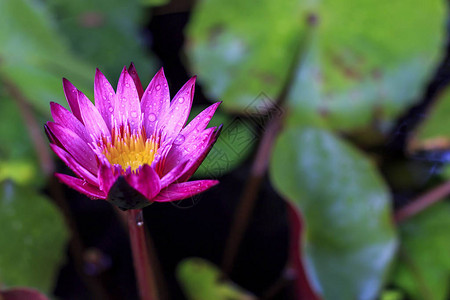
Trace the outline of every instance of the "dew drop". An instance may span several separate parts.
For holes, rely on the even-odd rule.
[[[139,226],[143,226],[144,224],[142,209],[136,216],[136,225]]]
[[[114,110],[112,106],[111,105],[108,109],[111,114]]]
[[[132,117],[135,118],[137,117],[137,112],[136,111],[132,111],[131,114]]]
[[[122,97],[121,101],[122,100],[124,102],[128,101],[127,100],[126,97]]]
[[[148,120],[152,122],[156,120],[156,115],[152,113],[150,115],[149,113]]]
[[[184,102],[184,98],[182,97],[181,96],[178,100],[179,103],[183,103]]]
[[[156,89],[158,92],[161,88],[161,86],[159,83],[156,87]]]
[[[179,134],[176,138],[173,143],[174,145],[178,145],[182,144],[185,140],[185,136],[181,134]]]

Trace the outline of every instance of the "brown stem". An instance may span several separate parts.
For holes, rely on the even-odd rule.
[[[413,216],[435,203],[443,199],[450,194],[450,181],[448,181],[431,190],[420,196],[404,207],[400,208],[397,212],[395,212],[394,218],[395,222],[399,223]]]
[[[237,254],[238,249],[249,222],[251,213],[254,207],[261,182],[267,168],[274,140],[279,132],[281,122],[281,118],[275,118],[270,122],[262,139],[255,158],[252,168],[250,172],[250,176],[245,186],[235,214],[226,245],[222,267],[224,274],[229,275],[232,269],[233,264]]]
[[[264,134],[259,145],[252,167],[237,208],[226,244],[222,264],[222,270],[225,275],[229,275],[232,269],[234,261],[238,251],[239,246],[249,223],[249,219],[254,207],[263,177],[266,172],[270,158],[273,145],[276,138],[281,128],[283,116],[275,116],[269,123],[265,129]],[[279,109],[283,107],[293,84],[297,70],[302,62],[303,53],[302,48],[309,40],[313,33],[312,29],[316,26],[316,19],[308,15],[307,22],[310,29],[299,42],[295,51],[295,55],[288,71],[287,79],[282,88],[275,104]]]
[[[54,166],[52,158],[45,138],[42,132],[42,126],[38,123],[30,106],[29,102],[20,90],[14,83],[3,77],[1,79],[2,83],[3,81],[4,86],[8,92],[16,102],[26,126],[34,145],[40,163],[41,169],[45,175],[49,175],[54,171]]]
[[[158,298],[156,288],[154,275],[150,266],[150,262],[146,240],[144,221],[142,214],[142,209],[133,209],[127,211],[128,217],[128,223],[130,240],[134,264],[135,272],[138,283],[138,287],[140,298],[142,300],[157,300]]]

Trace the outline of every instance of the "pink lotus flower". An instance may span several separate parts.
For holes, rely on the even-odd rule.
[[[153,78],[145,91],[132,63],[127,71],[125,66],[119,79],[116,93],[102,73],[97,68],[94,85],[95,105],[67,80],[63,79],[64,92],[72,113],[57,103],[49,103],[54,122],[47,122],[45,129],[50,141],[50,147],[71,169],[78,177],[74,177],[63,174],[56,174],[60,181],[93,199],[107,199],[123,210],[141,208],[155,202],[163,202],[180,200],[202,192],[217,184],[218,180],[200,180],[187,182],[208,154],[219,134],[221,127],[206,128],[210,120],[220,103],[215,103],[203,111],[184,127],[191,108],[194,91],[195,77],[191,78],[180,90],[171,101],[167,82],[162,68]]]

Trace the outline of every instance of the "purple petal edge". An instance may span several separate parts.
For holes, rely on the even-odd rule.
[[[160,192],[156,197],[151,200],[157,202],[167,202],[181,200],[203,192],[212,187],[218,184],[220,182],[217,180],[199,180],[197,181],[193,181],[174,184],[170,185],[165,189]]]
[[[136,69],[134,63],[131,63],[129,67],[128,68],[128,72],[133,79],[134,82],[139,96],[139,99],[143,99],[142,98],[144,92],[143,87],[141,81],[139,77]]]
[[[83,123],[78,102],[78,91],[76,87],[68,80],[65,78],[62,79],[63,83],[63,88],[66,99],[73,114],[79,121]]]
[[[56,177],[63,183],[83,194],[86,195],[92,199],[106,199],[106,196],[104,192],[100,191],[97,187],[90,184],[85,181],[68,175],[57,173],[55,173],[55,177]]]
[[[98,184],[98,179],[93,174],[83,167],[68,153],[63,149],[54,144],[50,144],[50,147],[59,158],[78,176],[84,179],[93,185],[97,186]]]

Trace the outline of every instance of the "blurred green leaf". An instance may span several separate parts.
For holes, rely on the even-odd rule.
[[[297,72],[294,87],[289,97],[291,105],[295,108],[297,114],[317,113],[333,128],[345,129],[356,128],[362,125],[367,125],[372,121],[390,119],[416,100],[421,94],[441,56],[445,35],[446,9],[445,2],[440,0],[427,1],[426,5],[419,0],[409,1],[370,0],[362,2],[356,0],[346,1],[331,1],[317,2],[309,9],[315,16],[317,25],[312,29],[314,36],[305,51],[304,60]]]
[[[435,205],[422,212],[413,218],[402,223],[400,227],[401,245],[399,259],[392,277],[394,283],[405,289],[411,299],[436,300],[443,300],[448,299],[450,292],[450,234],[450,203],[442,202]]]
[[[397,242],[393,225],[391,220],[389,195],[388,190],[373,164],[355,149],[326,131],[318,129],[294,127],[286,130],[279,137],[275,146],[271,163],[271,173],[272,181],[281,194],[293,202],[300,208],[306,224],[302,244],[307,274],[316,290],[325,299],[375,299],[384,283],[386,274],[396,250]]]
[[[32,184],[36,186],[43,182],[42,176],[37,176],[39,168],[37,159],[30,137],[18,108],[14,100],[3,96],[0,94],[0,130],[2,142],[0,145],[0,182],[9,178],[20,184]]]
[[[231,282],[222,279],[222,275],[219,269],[211,263],[200,258],[189,258],[180,263],[177,270],[177,277],[180,282],[187,297],[191,300],[254,300],[256,298],[246,291]]]
[[[298,1],[284,0],[275,2],[268,0],[256,4],[250,1],[225,2],[218,0],[200,1],[194,12],[187,33],[187,51],[193,67],[210,98],[224,100],[223,107],[234,111],[257,105],[256,96],[263,91],[273,100],[278,96],[294,59],[296,46],[302,44],[301,59],[295,75],[294,83],[288,97],[292,109],[291,120],[311,124],[323,122],[334,128],[351,129],[369,125],[374,120],[388,121],[417,99],[439,59],[444,44],[446,11],[444,0],[430,0],[425,4],[418,0],[410,1],[370,0],[362,2],[357,0],[345,1]]]
[[[199,177],[217,178],[231,171],[247,159],[254,147],[258,138],[254,124],[249,121],[239,117],[233,118],[224,113],[219,110],[214,115],[209,123],[208,127],[218,126],[223,124],[223,129],[216,143],[207,157],[196,172],[194,176]],[[204,108],[194,107],[191,112],[189,121],[195,117]]]
[[[431,110],[424,118],[424,119],[417,131],[416,134],[410,142],[410,147],[412,150],[423,149],[427,150],[436,149],[450,149],[450,126],[447,125],[450,112],[450,88],[446,88],[439,96]]]
[[[149,54],[141,33],[141,23],[149,21],[145,19],[148,13],[141,5],[141,1],[103,0],[92,1],[88,0],[71,1],[59,0],[48,0],[48,4],[54,12],[62,31],[70,41],[71,46],[78,55],[102,71],[112,83],[116,82],[124,65],[128,66],[132,60],[135,64],[143,83],[149,82],[152,76],[156,73],[155,58]]]
[[[165,5],[171,2],[169,1],[171,0],[139,0],[139,3],[146,6],[160,6]]]
[[[52,16],[41,1],[33,0],[5,0],[0,2],[0,45],[0,56],[1,60],[0,69],[0,76],[16,85],[35,108],[44,114],[49,115],[49,101],[63,102],[64,97],[61,81],[62,76],[70,78],[82,89],[86,88],[93,77],[94,69],[75,57],[70,50],[66,41],[56,29]]]
[[[196,5],[187,30],[187,40],[188,54],[194,72],[210,97],[214,99],[224,100],[222,105],[226,109],[237,111],[257,105],[259,101],[253,101],[262,92],[266,93],[271,100],[277,97],[286,78],[289,67],[295,55],[294,51],[304,28],[303,24],[305,20],[301,2],[292,0],[275,1],[267,0],[257,2],[235,0],[231,1],[209,0],[211,1],[199,1]]]
[[[380,298],[382,300],[400,300],[404,299],[403,294],[401,291],[395,290],[384,290]]]
[[[0,281],[7,286],[27,286],[36,288],[47,293],[52,291],[57,273],[65,254],[65,247],[68,235],[63,219],[56,207],[45,197],[38,194],[30,187],[18,187],[10,181],[0,182],[0,227],[2,231],[0,238],[1,251],[0,260]]]

